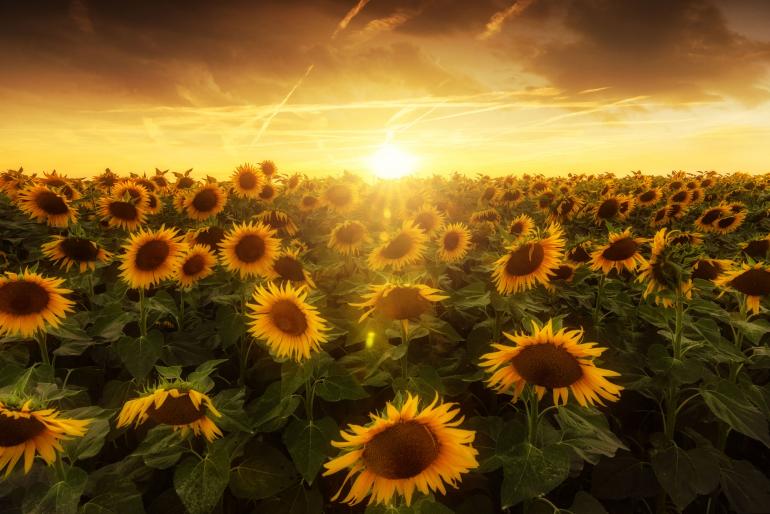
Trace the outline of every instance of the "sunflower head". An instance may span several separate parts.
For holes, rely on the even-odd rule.
[[[187,239],[192,244],[197,244],[206,246],[209,250],[215,254],[219,252],[219,245],[223,240],[225,236],[225,232],[221,227],[215,226],[210,226],[196,230],[198,231],[188,233]]]
[[[745,210],[741,210],[736,212],[730,211],[723,216],[713,221],[711,225],[713,231],[721,235],[729,234],[736,231],[743,223],[747,214]]]
[[[727,271],[718,277],[715,283],[720,286],[729,288],[745,295],[747,308],[753,313],[759,313],[761,300],[770,295],[770,267],[760,263],[752,265],[744,264],[740,267],[736,269]]]
[[[688,253],[692,252],[691,248],[681,241],[683,237],[683,233],[676,231],[667,232],[666,227],[657,232],[653,240],[652,252],[649,260],[642,263],[640,267],[640,272],[637,278],[637,282],[647,282],[647,287],[642,295],[646,298],[651,295],[655,296],[656,304],[662,304],[665,308],[675,305],[671,298],[680,295],[690,297],[691,283],[689,276],[689,266],[681,266],[680,263],[692,261]]]
[[[306,285],[311,288],[315,286],[310,273],[300,259],[298,250],[286,250],[279,255],[274,262],[270,271],[269,278],[281,282],[290,282],[296,286]]]
[[[196,244],[189,248],[178,262],[178,266],[175,272],[178,283],[184,288],[189,288],[202,279],[212,274],[217,261],[215,255],[207,246]]]
[[[39,274],[26,270],[19,274],[8,272],[0,276],[0,335],[29,337],[39,330],[44,330],[47,325],[58,327],[67,312],[72,311],[73,302],[63,296],[73,291],[60,287],[65,280],[59,279],[47,278]]]
[[[448,298],[439,290],[420,284],[399,284],[387,283],[379,286],[371,286],[371,292],[365,295],[363,302],[350,304],[354,306],[366,309],[359,321],[362,321],[371,315],[375,314],[389,320],[395,320],[402,321],[413,320],[430,311],[431,303],[440,301]]]
[[[741,244],[741,253],[745,256],[754,260],[766,260],[770,252],[770,235],[763,238],[752,240]]]
[[[508,253],[495,262],[493,276],[498,292],[505,295],[527,290],[538,284],[547,284],[553,272],[559,265],[563,255],[564,242],[563,231],[559,226],[554,224],[547,228],[545,236],[535,236],[519,241],[508,247]]]
[[[413,223],[427,234],[431,234],[439,230],[444,223],[444,214],[439,212],[433,205],[425,205],[416,212],[412,219]]]
[[[227,201],[225,192],[215,183],[207,183],[195,190],[185,198],[185,207],[188,217],[193,220],[203,220],[215,216],[223,210]]]
[[[591,261],[591,241],[583,241],[570,248],[566,253],[566,259],[575,264],[583,264]]]
[[[308,212],[313,210],[317,208],[320,204],[320,199],[316,196],[312,194],[304,194],[300,200],[299,205],[299,209],[304,212]]]
[[[476,451],[472,446],[476,432],[457,428],[463,419],[454,404],[439,403],[437,396],[429,406],[419,409],[420,398],[409,394],[400,406],[388,403],[383,414],[370,414],[371,421],[367,426],[349,425],[348,432],[341,432],[343,441],[331,444],[343,450],[342,454],[325,464],[325,476],[349,469],[348,476],[333,501],[339,498],[349,478],[356,477],[347,495],[342,501],[355,506],[371,494],[370,503],[381,504],[390,504],[396,495],[402,496],[409,506],[416,489],[426,494],[430,491],[445,493],[445,483],[457,488],[461,475],[477,467]]]
[[[403,227],[370,253],[368,261],[370,266],[374,269],[379,270],[389,266],[395,270],[399,270],[408,265],[419,261],[423,257],[426,234],[412,223],[407,221],[403,223]]]
[[[231,179],[233,189],[237,197],[246,198],[258,198],[265,180],[265,175],[253,165],[247,163],[237,167]]]
[[[662,196],[658,188],[651,188],[637,195],[636,200],[640,206],[648,206],[656,204]]]
[[[263,184],[257,197],[260,201],[271,202],[278,196],[278,190],[275,185],[269,182]]]
[[[249,223],[234,226],[226,235],[224,239],[220,244],[222,260],[227,269],[234,272],[238,272],[241,277],[251,277],[256,275],[266,277],[270,273],[270,269],[279,252],[280,242],[275,236],[275,231],[263,223],[259,222],[255,224]]]
[[[727,270],[729,270],[732,265],[732,261],[716,259],[702,258],[695,261],[692,267],[691,278],[692,280],[699,279],[709,281],[714,281]]]
[[[438,242],[439,246],[437,254],[441,261],[449,263],[456,262],[462,259],[467,253],[471,246],[471,234],[467,226],[462,223],[455,223],[447,226],[439,237]]]
[[[21,192],[18,201],[20,209],[26,213],[33,219],[53,227],[66,227],[68,224],[77,222],[77,210],[69,204],[69,200],[63,195],[44,185],[36,185]]]
[[[606,348],[597,347],[597,343],[583,342],[583,330],[555,329],[551,319],[541,328],[534,322],[530,333],[503,334],[516,345],[493,344],[494,351],[483,355],[481,364],[490,374],[488,381],[489,386],[501,393],[511,393],[515,402],[527,384],[533,387],[540,400],[548,389],[552,389],[554,405],[566,404],[570,391],[581,406],[592,404],[604,404],[602,400],[617,401],[622,388],[608,381],[606,377],[618,377],[619,373],[596,367],[593,360],[604,352]]]
[[[278,210],[265,210],[257,216],[257,219],[278,233],[284,233],[285,235],[292,236],[296,234],[298,230],[297,226],[291,218],[285,212]]]
[[[351,187],[342,183],[337,183],[329,186],[322,194],[323,203],[336,212],[346,212],[352,209],[355,205],[357,198],[357,192]]]
[[[104,263],[112,256],[96,243],[87,239],[79,237],[73,237],[55,236],[51,241],[42,245],[43,254],[63,268],[68,270],[74,265],[78,266],[80,273],[84,272],[88,269],[94,270],[97,263]]]
[[[131,235],[124,247],[125,251],[120,269],[122,270],[121,277],[131,287],[137,289],[144,289],[157,284],[164,279],[171,278],[177,269],[186,246],[176,234],[174,230],[163,227],[157,230],[141,230]]]
[[[501,214],[495,209],[491,208],[478,211],[472,213],[470,218],[470,222],[474,224],[482,224],[489,223],[495,225],[499,223],[501,219]]]
[[[280,359],[291,358],[297,361],[310,358],[312,352],[320,351],[320,345],[328,340],[325,332],[329,330],[325,320],[320,316],[316,308],[306,301],[308,292],[303,287],[295,288],[290,282],[280,286],[270,282],[267,287],[260,286],[255,290],[252,303],[247,304],[248,315],[252,320],[249,324],[251,334],[265,342],[275,356]]]
[[[141,226],[145,221],[146,209],[137,205],[132,201],[108,197],[101,200],[100,211],[100,215],[108,222],[108,226],[121,228],[131,231],[135,230]]]
[[[634,238],[630,228],[628,228],[622,232],[615,232],[610,234],[608,243],[591,253],[592,263],[591,269],[596,270],[600,270],[606,274],[614,269],[620,272],[624,270],[633,271],[641,264],[645,263],[646,261],[640,252],[642,243],[646,241],[641,238]]]
[[[275,175],[277,171],[277,167],[275,163],[271,160],[266,160],[259,163],[260,170],[264,176],[269,179]]]

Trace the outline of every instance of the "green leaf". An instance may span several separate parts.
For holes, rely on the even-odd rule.
[[[176,467],[173,479],[175,491],[190,514],[209,514],[217,504],[226,488],[230,478],[230,455],[226,445],[228,441],[220,439],[208,447],[208,451],[202,459],[196,456],[187,457]]]
[[[262,432],[272,432],[278,430],[283,427],[287,420],[294,412],[302,401],[300,396],[294,395],[287,398],[282,397],[280,383],[275,382],[270,385],[262,396],[248,406],[246,410],[253,422],[253,429]]]
[[[178,433],[174,432],[167,426],[158,426],[148,431],[146,436],[139,446],[131,455],[141,458],[145,464],[149,467],[157,469],[165,469],[175,465],[183,453],[185,448],[181,445],[181,439]]]
[[[317,486],[308,488],[301,482],[294,487],[280,493],[274,497],[258,503],[254,511],[255,512],[275,514],[322,514],[324,509],[324,500]]]
[[[731,506],[734,511],[749,514],[759,514],[766,513],[770,500],[770,479],[747,460],[733,460],[723,456],[720,460],[720,479],[721,487]]]
[[[130,481],[130,486],[124,486],[119,490],[108,490],[94,497],[81,507],[80,514],[139,514],[144,512],[144,508],[141,495],[136,489]]]
[[[694,500],[698,494],[703,495],[711,493],[719,484],[719,468],[711,453],[703,448],[694,448],[686,451],[681,449],[674,442],[670,442],[665,446],[659,449],[651,456],[651,464],[659,483],[669,495],[679,509],[682,510]]]
[[[501,491],[502,508],[506,509],[516,505],[525,500],[531,499],[549,492],[564,481],[568,475],[570,467],[570,451],[568,447],[560,445],[550,445],[540,449],[528,443],[522,443],[517,446],[507,460],[504,466],[504,476]]]
[[[323,375],[316,380],[315,385],[317,395],[323,399],[332,402],[344,400],[355,400],[368,397],[368,393],[359,384],[350,372],[342,365],[332,360],[323,371]]]
[[[235,344],[246,332],[246,325],[244,316],[234,310],[234,308],[228,305],[222,305],[217,309],[215,318],[216,333],[220,339],[222,349],[226,349]]]
[[[228,359],[216,359],[214,360],[209,360],[199,365],[196,370],[188,375],[187,380],[192,383],[198,384],[205,388],[208,386],[213,386],[213,381],[208,377],[215,371],[219,365],[228,361]]]
[[[87,431],[84,437],[74,438],[63,445],[66,453],[71,461],[90,458],[96,456],[101,450],[105,442],[105,438],[110,430],[110,426],[109,419],[113,416],[113,411],[108,411],[96,406],[87,407],[70,410],[65,413],[67,418],[82,419],[92,419],[91,423],[87,426]]]
[[[751,402],[749,397],[736,385],[724,379],[714,384],[702,387],[701,391],[704,401],[715,416],[727,424],[733,429],[743,434],[759,441],[770,448],[770,435],[768,431],[768,421],[759,409]]]
[[[738,328],[751,343],[758,346],[766,334],[770,333],[770,322],[763,319],[758,319],[754,321],[747,321],[735,319],[731,319],[731,323]]]
[[[283,434],[283,441],[287,448],[297,469],[308,484],[312,484],[324,461],[333,454],[333,449],[330,443],[334,438],[338,437],[339,430],[335,421],[328,416],[314,421],[295,419],[289,424]]]
[[[52,484],[38,483],[29,490],[23,499],[22,511],[26,514],[47,514],[51,513],[62,514],[77,514],[80,499],[85,489],[88,478],[88,474],[83,469],[72,467],[66,470],[66,475],[63,480],[55,480]]]
[[[149,373],[159,358],[161,354],[164,341],[163,334],[158,331],[153,330],[144,338],[139,338],[123,337],[113,344],[114,349],[123,362],[129,372],[138,380],[144,379]]]
[[[575,407],[570,405],[566,407],[559,407],[557,413],[557,420],[563,431],[561,442],[570,446],[582,459],[593,464],[597,464],[601,456],[613,457],[618,449],[627,449],[623,443],[611,431],[603,414],[594,409]]]
[[[247,454],[244,459],[232,469],[229,486],[233,494],[239,498],[254,500],[269,498],[288,488],[296,482],[296,472],[291,461],[284,456],[280,451],[264,443],[257,443],[249,446]]]
[[[593,468],[591,482],[592,486],[591,493],[600,498],[610,500],[620,500],[628,498],[640,498],[653,495],[659,490],[655,476],[648,464],[639,460],[628,451],[619,451],[612,459],[604,458]]]
[[[237,431],[250,432],[252,431],[249,425],[250,420],[244,409],[245,389],[226,389],[221,391],[213,398],[213,402],[217,409],[223,415],[215,421],[221,429],[228,432]]]

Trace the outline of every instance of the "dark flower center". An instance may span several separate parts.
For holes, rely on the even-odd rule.
[[[692,272],[691,277],[695,279],[713,280],[717,278],[722,271],[722,267],[718,262],[707,260],[698,260],[695,265]]]
[[[732,228],[730,227],[737,223],[737,217],[733,216],[727,216],[729,217],[722,218],[717,221],[716,224],[720,229],[723,229]]]
[[[68,213],[69,209],[62,197],[50,191],[41,191],[36,195],[35,200],[36,205],[47,214],[52,215],[59,215]]]
[[[668,206],[667,213],[668,216],[675,217],[679,215],[682,211],[684,206],[680,203],[673,203]]]
[[[281,256],[275,261],[274,268],[275,272],[279,274],[282,279],[297,282],[303,282],[305,279],[303,266],[299,261],[289,256]]]
[[[591,255],[581,246],[577,246],[569,251],[567,255],[568,259],[574,262],[579,263],[583,263],[587,262],[591,260]]]
[[[218,245],[224,238],[224,230],[219,227],[212,226],[198,233],[195,238],[196,243],[208,246],[212,251],[216,251],[218,249]]]
[[[770,272],[763,269],[749,269],[737,276],[729,282],[730,286],[742,293],[751,296],[765,296],[770,294]]]
[[[484,192],[482,196],[483,201],[484,200],[489,200],[493,198],[495,194],[495,188],[491,187],[488,187]]]
[[[67,185],[66,181],[62,179],[54,177],[50,177],[52,178],[48,178],[44,181],[46,185],[53,187],[61,187]]]
[[[178,179],[176,186],[179,189],[187,189],[193,186],[195,181],[191,178],[186,176]]]
[[[688,193],[686,190],[682,190],[672,195],[671,200],[672,202],[676,203],[680,203],[686,201],[688,197]]]
[[[271,199],[274,195],[274,189],[272,185],[268,184],[265,184],[260,192],[260,198],[265,199]]]
[[[513,235],[520,235],[524,230],[524,223],[520,221],[511,224],[509,232]]]
[[[711,225],[722,213],[722,209],[718,208],[714,208],[716,209],[711,209],[707,211],[702,215],[701,219],[701,223],[705,225]]]
[[[443,241],[443,247],[445,251],[454,251],[458,246],[460,242],[460,234],[457,232],[449,232],[444,235]]]
[[[639,245],[633,238],[625,237],[610,244],[602,253],[602,257],[611,261],[622,261],[633,257],[637,252]]]
[[[261,218],[264,222],[272,228],[277,230],[281,229],[285,227],[289,224],[289,218],[284,214],[279,212],[273,211],[268,211],[266,215]]]
[[[382,256],[388,259],[398,259],[404,257],[412,249],[414,242],[410,235],[405,233],[401,233],[391,240],[381,252]]]
[[[110,215],[118,219],[126,221],[133,221],[139,218],[139,212],[135,205],[130,202],[118,201],[109,202],[108,209]]]
[[[135,259],[135,264],[138,269],[142,271],[151,271],[155,270],[165,263],[170,253],[171,249],[169,245],[166,241],[155,239],[147,242],[138,249]]]
[[[91,262],[97,259],[99,252],[98,247],[93,243],[87,239],[81,238],[68,238],[63,240],[58,244],[63,254],[70,259],[79,262]]]
[[[156,185],[153,181],[146,179],[141,178],[143,179],[137,179],[136,182],[139,185],[145,187],[148,191],[149,192],[153,192],[157,189]]]
[[[492,209],[482,211],[475,213],[473,217],[475,221],[480,222],[495,222],[499,221],[500,217],[499,213]]]
[[[335,235],[338,242],[347,245],[358,243],[364,237],[364,227],[358,223],[351,223],[341,227],[337,230]]]
[[[278,301],[271,307],[270,314],[271,319],[274,325],[281,331],[292,336],[299,336],[305,333],[308,327],[307,318],[301,309],[292,301],[284,299]]]
[[[435,228],[438,223],[437,217],[433,214],[429,212],[424,212],[417,215],[414,220],[416,225],[423,230],[429,231]]]
[[[250,171],[245,171],[240,174],[238,178],[238,182],[240,187],[245,190],[250,190],[255,188],[258,184],[258,180],[256,174]]]
[[[566,350],[549,343],[544,343],[524,347],[511,361],[517,373],[528,383],[550,388],[557,388],[570,386],[576,382],[584,375],[579,361]]]
[[[553,279],[558,280],[566,280],[570,279],[573,275],[574,271],[572,267],[567,265],[561,265],[553,271],[552,274]]]
[[[760,240],[756,240],[750,241],[747,246],[741,251],[746,255],[754,259],[762,259],[767,257],[768,251],[770,251],[770,239],[762,239]]]
[[[28,441],[38,435],[46,429],[46,426],[40,421],[34,417],[26,418],[22,417],[18,418],[14,418],[0,411],[0,447],[12,447]]]
[[[649,190],[639,196],[640,201],[645,202],[649,202],[655,199],[657,193],[653,190]]]
[[[200,191],[195,195],[192,201],[192,204],[195,209],[200,212],[208,212],[212,210],[217,206],[219,197],[213,190],[208,188]]]
[[[656,211],[654,219],[656,222],[662,220],[666,217],[668,212],[668,207],[664,207]]]
[[[544,249],[540,243],[529,243],[510,252],[508,260],[505,267],[506,274],[516,276],[526,276],[538,270],[545,257],[545,253]]]
[[[377,434],[366,444],[363,454],[363,459],[368,469],[378,476],[390,479],[407,479],[418,475],[432,464],[439,455],[440,445],[428,426],[415,421],[407,421],[398,423]]]
[[[22,280],[7,282],[0,286],[0,312],[8,313],[14,316],[24,316],[43,312],[49,304],[50,298],[49,293],[37,283],[29,281]]]
[[[378,311],[384,316],[389,319],[396,320],[403,320],[416,318],[430,309],[430,302],[421,295],[418,288],[410,287],[395,287],[385,296],[380,298],[377,302],[376,306]]]
[[[618,200],[613,198],[610,198],[601,203],[597,211],[598,218],[607,219],[614,217],[618,213],[620,206]]]
[[[187,393],[183,393],[182,395],[176,398],[168,395],[162,405],[156,409],[154,402],[147,411],[147,415],[154,421],[161,424],[174,425],[186,425],[195,422],[203,417],[204,413],[200,408],[196,408],[192,401]]]
[[[157,207],[158,203],[158,199],[156,195],[152,194],[151,193],[148,197],[148,206],[150,209],[154,209]]]
[[[240,261],[247,263],[251,263],[259,260],[264,256],[266,248],[264,240],[260,236],[252,234],[247,234],[241,238],[235,246],[234,252]]]
[[[203,270],[205,266],[205,260],[204,256],[199,254],[195,254],[186,260],[181,268],[185,276],[195,276]]]

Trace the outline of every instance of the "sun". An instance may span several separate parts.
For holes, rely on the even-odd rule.
[[[388,180],[393,180],[401,178],[414,172],[416,162],[416,158],[392,144],[386,143],[379,148],[369,159],[369,166],[376,177]]]

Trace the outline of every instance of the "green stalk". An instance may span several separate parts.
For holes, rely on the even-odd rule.
[[[605,280],[605,276],[603,273],[600,277],[596,295],[596,301],[595,306],[593,312],[593,320],[595,327],[599,322],[600,306],[604,288]]]
[[[311,422],[313,421],[314,400],[315,394],[315,381],[311,386],[312,375],[309,375],[305,382],[305,407],[307,420]]]
[[[402,366],[402,375],[404,379],[408,381],[408,362],[409,338],[408,322],[405,320],[401,320],[401,338],[402,344],[406,346],[403,356],[401,360]]]
[[[529,386],[529,397],[526,404],[527,406],[528,428],[528,442],[531,444],[536,446],[539,420],[539,401],[534,387]]]
[[[139,288],[139,300],[140,322],[140,334],[143,338],[147,336],[147,322],[146,301],[144,288]]]
[[[50,365],[51,364],[48,353],[47,346],[47,336],[46,332],[42,331],[36,331],[34,337],[38,345],[41,355],[42,362],[46,365]]]
[[[184,322],[185,304],[185,298],[184,289],[180,288],[179,293],[180,291],[180,298],[179,315],[177,331],[181,331]]]

